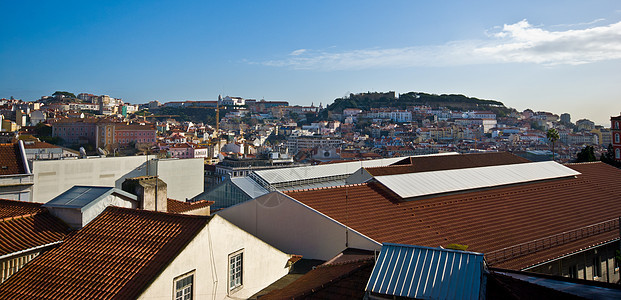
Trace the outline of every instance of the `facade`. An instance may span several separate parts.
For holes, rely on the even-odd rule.
[[[43,142],[35,141],[25,141],[24,143],[25,153],[28,160],[36,160],[55,159],[59,159],[65,157],[66,153],[62,147]]]
[[[337,136],[316,135],[308,136],[302,136],[290,135],[287,140],[287,146],[289,153],[296,154],[302,149],[312,149],[317,147],[324,148],[339,148],[342,146],[343,142],[342,138]]]
[[[621,163],[621,115],[616,117],[611,117],[611,125],[612,145],[614,150],[614,154],[615,160],[620,161]]]
[[[34,201],[44,203],[49,201],[75,185],[98,186],[115,187],[120,189],[123,182],[126,178],[151,175],[156,175],[169,184],[168,193],[171,198],[176,199],[192,198],[204,191],[204,163],[202,158],[192,159],[153,159],[154,156],[129,156],[125,157],[112,157],[81,159],[34,161],[32,170],[34,178],[33,197]]]
[[[138,125],[118,123],[119,124],[114,124],[113,131],[114,139],[111,143],[117,143],[123,147],[127,146],[131,144],[140,145],[151,145],[155,144],[156,140],[156,130],[155,125],[150,124],[148,125]]]
[[[154,145],[156,141],[156,129],[154,125],[143,125],[119,123],[104,119],[82,118],[76,119],[62,119],[58,120],[52,124],[52,136],[59,137],[67,144],[73,145],[84,144],[90,144],[97,147],[110,149],[121,146],[127,146],[131,143],[138,144]]]

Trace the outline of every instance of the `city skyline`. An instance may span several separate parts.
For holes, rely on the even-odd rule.
[[[352,93],[395,90],[398,94],[413,91],[440,94],[456,93],[484,99],[497,100],[520,111],[526,108],[571,114],[573,121],[587,117],[600,125],[609,126],[609,118],[621,111],[618,87],[621,77],[621,5],[614,1],[540,3],[532,1],[509,4],[488,1],[464,4],[456,2],[436,3],[397,1],[387,3],[365,2],[337,2],[290,3],[277,1],[262,3],[141,2],[101,4],[70,2],[2,3],[6,26],[0,29],[0,96],[34,100],[59,90],[105,94],[133,103],[182,100],[215,100],[218,94],[270,100],[286,100],[294,104],[329,104],[336,98]]]

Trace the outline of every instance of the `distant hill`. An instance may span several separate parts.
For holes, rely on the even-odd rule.
[[[380,94],[382,93],[372,93],[352,94],[346,98],[338,98],[331,104],[326,107],[328,112],[340,114],[345,108],[358,108],[364,110],[369,110],[372,108],[383,108],[391,107],[399,109],[405,109],[409,106],[423,105],[427,105],[434,108],[443,107],[456,110],[487,110],[492,111],[501,117],[507,115],[515,109],[505,107],[502,102],[494,100],[487,100],[469,97],[459,94],[444,94],[440,95],[417,92],[410,92],[402,94],[398,98],[390,96],[390,93]]]

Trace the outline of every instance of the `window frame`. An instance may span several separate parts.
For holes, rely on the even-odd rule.
[[[178,276],[173,279],[172,293],[173,297],[171,297],[175,300],[181,299],[182,300],[184,299],[184,295],[182,293],[181,298],[178,298],[177,293],[178,292],[177,285],[178,282],[185,279],[189,277],[192,277],[190,287],[191,287],[190,296],[190,300],[195,299],[195,281],[196,283],[195,277],[196,269]],[[181,290],[179,291],[184,291],[186,287],[187,286],[182,286]]]
[[[228,262],[227,285],[227,289],[230,295],[242,289],[244,285],[244,249],[240,249],[228,255]],[[236,257],[240,257],[240,269],[238,272],[232,270],[231,266],[232,264],[231,260]],[[234,280],[239,276],[239,284],[232,286],[232,280]]]

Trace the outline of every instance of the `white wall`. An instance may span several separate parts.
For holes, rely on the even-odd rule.
[[[194,270],[194,299],[246,299],[261,290],[288,273],[287,262],[290,256],[256,238],[215,214],[205,228],[201,231],[141,295],[139,299],[173,299],[174,279]],[[228,255],[243,248],[243,287],[232,294],[228,295]]]
[[[140,176],[146,175],[144,166],[146,162],[146,157],[142,156],[133,156],[131,157],[97,158],[62,160],[38,161],[33,161],[34,184],[33,201],[43,203],[47,202],[75,185],[82,185],[105,186],[121,188],[121,185],[125,178]]]
[[[381,245],[367,237],[347,228],[342,224],[326,216],[290,197],[279,192],[273,192],[252,200],[221,210],[218,214],[243,229],[266,242],[288,253],[301,255],[305,258],[314,259],[329,260],[348,247],[371,250],[381,250]]]
[[[75,185],[106,186],[120,188],[125,179],[128,178],[147,175],[146,156],[129,156],[127,157],[115,157],[80,159],[40,161],[33,161],[32,171],[34,175],[33,202],[45,203]],[[195,196],[204,191],[204,168],[203,159],[163,160],[158,161],[158,176],[168,184],[168,196],[173,199],[184,200]],[[149,164],[149,175],[155,175],[155,161]]]
[[[191,198],[203,192],[204,190],[204,158],[193,158],[191,159],[160,159],[157,163],[157,170],[158,174],[163,181],[167,183],[167,193],[169,198],[183,201],[187,198]],[[150,169],[150,174],[155,175],[153,169]]]

